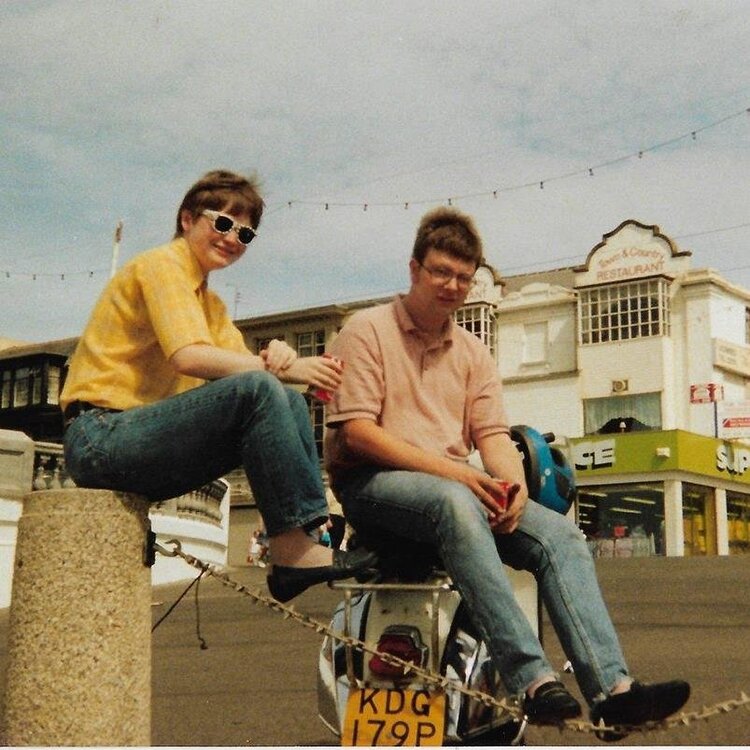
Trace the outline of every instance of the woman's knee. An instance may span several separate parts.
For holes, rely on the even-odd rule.
[[[231,376],[239,398],[248,398],[251,402],[268,401],[286,401],[284,385],[273,374],[263,371],[251,371]]]

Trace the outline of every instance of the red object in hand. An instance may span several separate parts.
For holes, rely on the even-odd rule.
[[[495,483],[491,492],[490,493],[495,501],[496,501],[503,511],[507,509],[509,502],[515,494],[511,489],[515,486],[509,482],[497,480]]]
[[[322,388],[318,388],[314,386],[309,386],[307,393],[317,400],[323,403],[329,404],[333,397],[333,392]],[[343,366],[343,360],[325,352],[322,356],[326,358],[331,359]]]

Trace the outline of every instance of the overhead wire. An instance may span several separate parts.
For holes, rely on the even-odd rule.
[[[451,206],[455,201],[491,196],[496,199],[498,194],[534,187],[543,189],[546,184],[584,175],[594,177],[597,171],[634,158],[641,158],[646,154],[687,139],[696,140],[698,134],[719,126],[744,115],[750,115],[750,106],[699,127],[644,148],[600,162],[584,168],[578,168],[544,178],[498,187],[490,191],[476,191],[446,197],[424,198],[401,201],[337,201],[289,200],[268,207],[267,215],[273,215],[286,207],[291,208],[295,205],[316,206],[328,210],[334,207],[350,207],[362,208],[365,212],[371,207],[403,207],[407,209],[411,206],[439,203],[446,203]],[[0,269],[0,280],[16,277],[25,277],[35,281],[40,278],[59,278],[62,282],[73,276],[87,276],[91,278],[102,273],[108,273],[108,269],[94,269],[57,272],[41,271],[18,271],[7,269]],[[696,232],[674,235],[673,239],[684,239],[714,234],[750,226],[750,222],[726,227],[719,227]],[[512,268],[525,268],[557,262],[565,257],[523,266],[517,266]]]

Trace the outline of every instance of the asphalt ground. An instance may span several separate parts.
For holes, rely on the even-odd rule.
[[[316,694],[316,665],[321,636],[207,577],[193,587],[153,634],[152,685],[152,744],[175,746],[331,746],[339,743],[317,719]],[[647,682],[678,677],[690,680],[694,692],[685,710],[694,711],[750,693],[750,557],[599,560],[597,566],[601,585],[633,675]],[[750,740],[750,710],[745,708],[666,731],[632,734],[617,746],[647,746],[746,745]],[[296,610],[327,623],[340,595],[323,585],[309,590],[295,600]],[[526,735],[527,745],[606,745],[587,734],[530,727]],[[188,582],[153,587],[153,617],[155,623],[185,590]],[[263,569],[239,568],[226,571],[236,581],[265,592]],[[545,621],[545,647],[555,666],[566,662],[549,623]],[[0,610],[0,686],[4,680],[6,658],[7,610]],[[562,679],[578,695],[573,676],[565,674]]]

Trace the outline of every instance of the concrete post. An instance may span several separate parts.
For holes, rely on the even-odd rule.
[[[23,508],[23,498],[32,488],[35,447],[34,441],[22,432],[5,430],[0,430],[0,607],[5,608],[10,605],[17,529],[18,522]]]
[[[144,565],[143,554],[148,528],[148,501],[137,495],[77,488],[28,493],[19,523],[9,626],[7,679],[1,740],[4,744],[30,746],[150,746],[151,678],[151,598],[150,569]]]

